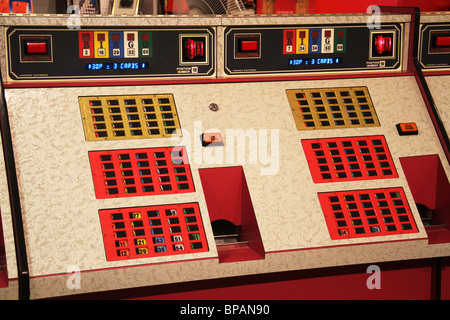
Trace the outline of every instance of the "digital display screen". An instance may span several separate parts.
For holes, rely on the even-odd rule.
[[[95,70],[135,70],[148,69],[149,67],[149,63],[147,62],[115,62],[111,63],[87,63],[86,66],[86,70],[90,70],[94,71]]]
[[[289,59],[288,61],[289,65],[293,66],[314,65],[329,65],[338,64],[342,63],[342,58],[338,57],[330,57],[326,58],[305,58]]]

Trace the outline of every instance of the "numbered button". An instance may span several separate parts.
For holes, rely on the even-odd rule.
[[[173,242],[182,242],[183,240],[182,235],[175,235],[171,236],[172,243]]]
[[[117,250],[117,255],[120,256],[129,256],[129,250]]]
[[[139,246],[142,245],[146,245],[147,243],[146,239],[144,238],[137,238],[139,239],[134,239],[134,244]]]
[[[173,250],[176,251],[181,251],[185,250],[185,248],[183,244],[174,244],[173,246]]]
[[[154,237],[152,241],[154,241],[152,242],[156,244],[160,243],[164,243],[165,241],[164,237]]]
[[[136,254],[140,255],[144,254],[148,254],[149,253],[147,248],[145,247],[141,247],[143,248],[136,248]]]
[[[167,251],[166,246],[157,246],[154,248],[156,253],[168,252]]]

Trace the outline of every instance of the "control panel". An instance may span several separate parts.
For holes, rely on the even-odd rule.
[[[213,76],[215,72],[215,66],[214,39],[215,31],[212,27],[198,28],[164,28],[130,29],[104,28],[87,29],[31,28],[21,28],[11,27],[5,32],[9,50],[8,73],[11,80],[74,79],[145,77],[172,77]]]
[[[380,70],[399,70],[402,65],[402,24],[384,24],[378,29],[369,30],[366,25],[328,25],[306,26],[299,25],[275,26],[223,26],[224,38],[218,39],[215,32],[218,26],[204,27],[166,27],[129,29],[107,28],[78,29],[11,27],[6,30],[6,40],[8,44],[8,75],[11,80],[76,80],[80,79],[157,78],[221,77],[249,75],[294,74],[312,72],[369,71]],[[216,60],[223,68],[223,74],[217,72]],[[223,46],[224,52],[217,53],[215,48]],[[439,45],[445,38],[438,40]]]
[[[441,69],[450,68],[450,23],[425,23],[421,25],[419,40],[420,38],[419,51],[419,61],[423,69]]]
[[[396,23],[391,25],[384,25],[379,29],[369,30],[366,25],[329,25],[319,26],[236,27],[228,27],[225,31],[225,71],[227,75],[282,73],[286,74],[313,71],[322,71],[398,69],[401,65],[400,53],[401,47],[401,25]]]

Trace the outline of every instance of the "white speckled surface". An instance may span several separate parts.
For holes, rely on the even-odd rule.
[[[0,148],[0,212],[3,234],[5,249],[7,257],[7,264],[8,278],[13,278],[17,277],[17,270],[15,250],[15,246],[13,234],[13,227],[12,222],[11,209],[9,197],[9,192],[4,159],[3,146],[0,145],[3,148]],[[1,137],[0,140],[1,143]]]
[[[443,75],[439,76],[427,76],[425,77],[437,109],[439,116],[445,127],[447,133],[450,137],[450,102],[449,98],[450,88],[450,75]]]

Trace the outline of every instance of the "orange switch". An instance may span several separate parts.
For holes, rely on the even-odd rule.
[[[396,125],[399,135],[417,135],[418,133],[418,129],[416,123],[400,123]]]
[[[223,145],[223,142],[221,133],[203,133],[201,136],[202,142],[202,146],[204,146],[205,147],[210,145],[215,146],[219,146]]]

